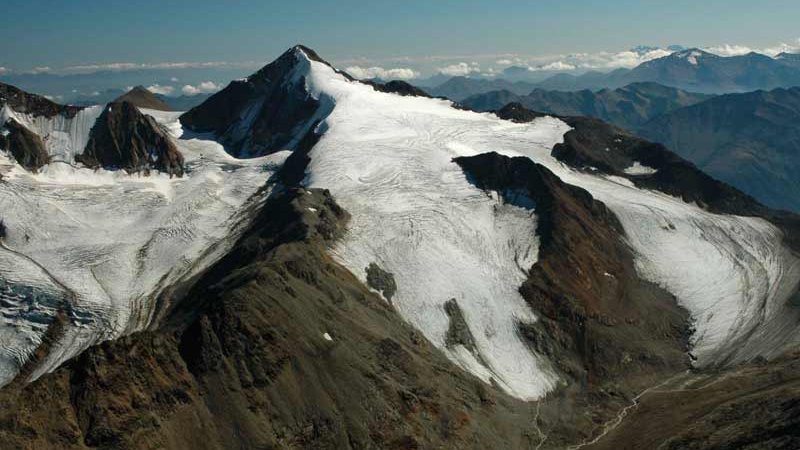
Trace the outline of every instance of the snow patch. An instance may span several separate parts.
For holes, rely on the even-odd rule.
[[[624,170],[625,174],[637,176],[638,175],[651,175],[657,173],[657,169],[647,166],[642,165],[639,161],[634,161],[632,165]]]

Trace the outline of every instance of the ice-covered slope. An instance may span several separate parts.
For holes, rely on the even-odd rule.
[[[499,203],[471,187],[451,158],[493,151],[511,156],[527,156],[550,169],[568,183],[583,187],[614,210],[625,228],[642,276],[669,289],[695,318],[694,352],[701,365],[747,358],[779,351],[797,336],[796,313],[785,305],[800,276],[799,259],[783,246],[781,231],[763,219],[713,215],[696,206],[658,192],[638,189],[625,180],[576,172],[550,156],[553,145],[561,140],[569,126],[554,118],[542,118],[528,124],[514,124],[490,115],[455,110],[445,101],[382,94],[364,85],[347,80],[324,64],[306,59],[305,83],[318,100],[336,105],[318,129],[324,135],[312,152],[306,182],[313,187],[328,188],[353,217],[350,231],[334,252],[352,272],[366,281],[366,267],[373,262],[394,275],[398,287],[392,301],[399,311],[456,361],[485,380],[492,378],[514,395],[525,398],[539,397],[558,382],[547,361],[531,352],[518,337],[516,321],[535,320],[535,311],[528,310],[516,290],[535,258],[534,213],[525,224],[523,209]],[[456,298],[477,345],[478,355],[471,355],[464,349],[445,345],[448,320],[443,305],[450,298]]]
[[[48,139],[48,151],[68,162],[52,162],[35,175],[24,170],[5,154],[0,154],[0,216],[9,230],[0,249],[0,299],[3,303],[0,332],[0,386],[15,375],[19,364],[37,347],[46,328],[58,310],[67,312],[67,327],[37,374],[52,368],[96,342],[140,329],[150,321],[156,295],[220,257],[235,238],[248,202],[259,202],[264,196],[253,197],[288,156],[288,152],[278,152],[263,158],[237,160],[226,153],[221,145],[205,137],[184,134],[176,113],[145,110],[169,129],[186,161],[186,177],[172,179],[161,173],[147,177],[129,176],[124,172],[94,171],[71,164],[72,157],[87,140],[91,122],[102,109],[88,108],[71,120],[28,117],[6,111]]]
[[[77,112],[74,117],[58,114],[52,116],[38,115],[17,112],[5,104],[0,111],[0,126],[9,119],[13,119],[28,129],[41,137],[53,162],[74,162],[74,156],[83,152],[89,137],[89,132],[103,110],[103,106],[94,106],[83,109]]]

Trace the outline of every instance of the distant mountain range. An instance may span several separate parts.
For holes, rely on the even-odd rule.
[[[492,91],[506,90],[519,95],[526,94],[535,88],[550,90],[568,91],[614,89],[637,83],[652,82],[688,91],[710,94],[745,92],[761,89],[769,90],[781,87],[800,86],[800,54],[781,53],[774,58],[758,53],[726,57],[720,56],[698,49],[689,49],[676,52],[668,56],[646,62],[632,69],[618,69],[607,73],[592,71],[579,75],[560,73],[538,82],[522,81],[508,81],[515,78],[512,72],[508,77],[491,79],[483,78],[454,77],[436,86],[425,88],[431,95],[447,97],[460,102],[470,96]]]
[[[503,79],[470,78],[463,76],[456,76],[435,87],[423,88],[427,93],[435,97],[445,97],[459,102],[471,96],[487,92],[499,90],[504,90],[521,95],[528,93],[538,85],[523,81],[513,82]]]
[[[482,111],[498,110],[510,102],[517,102],[529,109],[546,113],[564,116],[589,116],[599,118],[626,129],[635,130],[652,119],[672,110],[702,102],[712,96],[688,92],[654,83],[634,83],[622,88],[614,89],[604,89],[597,91],[586,90],[569,92],[535,89],[526,95],[519,95],[506,90],[496,91],[475,95],[464,99],[461,103],[473,110]]]
[[[772,207],[800,211],[800,127],[800,88],[790,88],[719,96],[706,101],[670,112],[655,119],[641,127],[637,132],[644,137],[662,143],[696,164],[706,172],[752,195],[765,204]]]

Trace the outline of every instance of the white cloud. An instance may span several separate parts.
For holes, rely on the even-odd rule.
[[[444,75],[453,76],[463,76],[468,75],[472,73],[480,72],[480,67],[475,61],[470,64],[464,62],[459,63],[450,65],[443,67],[437,69],[438,72]]]
[[[170,80],[172,82],[177,82],[180,80],[176,77],[171,77]]]
[[[746,46],[733,44],[728,44],[706,47],[703,50],[722,56],[734,56],[747,54],[751,52],[759,53],[773,57],[780,53],[796,53],[800,52],[800,39],[798,39],[792,43],[780,43],[774,46],[762,48],[754,48]]]
[[[535,67],[529,67],[529,71],[570,71],[578,69],[575,65],[560,61],[556,61],[551,63]]]
[[[53,96],[49,95],[44,95],[45,98],[51,101],[53,101],[57,102],[62,100],[63,98],[63,96],[61,95],[57,95]]]
[[[186,95],[194,95],[204,93],[212,93],[220,90],[223,87],[211,81],[205,81],[195,86],[187,84],[181,88],[182,93]]]
[[[703,50],[717,55],[726,57],[731,56],[743,55],[755,51],[751,48],[746,46],[724,44],[724,45],[709,47],[704,48]]]
[[[509,59],[501,59],[496,61],[496,64],[499,65],[503,66],[504,65],[511,65],[513,62]]]
[[[39,67],[35,67],[29,71],[29,73],[36,74],[46,73],[51,71],[52,69],[48,66],[37,66]]]
[[[155,94],[168,95],[174,92],[175,88],[172,86],[161,85],[157,84],[152,85],[147,87],[147,90]]]
[[[420,75],[415,71],[409,68],[394,68],[386,69],[382,67],[372,67],[350,66],[345,69],[346,72],[357,79],[365,79],[378,78],[390,80],[393,79],[399,79],[403,80],[416,78]]]
[[[2,75],[8,72],[10,71],[7,68],[3,67],[0,66],[0,75]]]

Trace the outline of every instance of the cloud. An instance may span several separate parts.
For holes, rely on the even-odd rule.
[[[780,53],[796,53],[800,52],[800,39],[798,39],[793,43],[780,43],[774,46],[762,48],[754,48],[747,46],[732,44],[725,44],[714,46],[704,47],[703,50],[722,56],[734,56],[747,54],[753,52],[759,53],[773,57]]]
[[[169,62],[147,63],[120,62],[97,64],[88,64],[68,66],[62,69],[65,72],[74,73],[104,71],[121,71],[144,70],[166,70],[216,68],[257,68],[263,66],[263,64],[255,61],[236,62],[216,61],[209,61],[207,62]]]
[[[62,100],[63,98],[63,96],[61,95],[57,95],[53,96],[49,95],[44,95],[45,98],[51,101],[53,101],[57,102]]]
[[[147,90],[155,94],[168,95],[174,92],[175,88],[172,86],[168,86],[156,84],[147,87]]]
[[[459,63],[450,65],[443,67],[437,69],[437,72],[444,75],[453,76],[465,76],[474,73],[480,72],[480,67],[475,61],[470,64],[464,62]]]
[[[212,93],[220,90],[223,87],[211,81],[205,81],[195,86],[189,84],[185,85],[181,88],[182,93],[186,95],[193,95],[205,93]]]
[[[0,75],[2,75],[7,73],[10,71],[7,68],[0,66]]]
[[[419,73],[409,68],[394,68],[386,69],[382,67],[372,67],[350,66],[345,69],[346,72],[357,79],[369,79],[373,78],[388,79],[399,79],[403,80],[412,79],[418,77]]]
[[[49,73],[52,69],[48,66],[37,66],[39,67],[35,67],[28,72],[28,73],[35,74]]]
[[[560,61],[556,61],[551,63],[535,67],[529,67],[529,71],[570,71],[578,69],[575,65]]]
[[[501,60],[497,60],[496,63],[498,65],[511,65],[513,62],[509,59],[499,59]]]
[[[171,77],[170,80],[172,82],[177,82],[180,80],[176,77]]]

